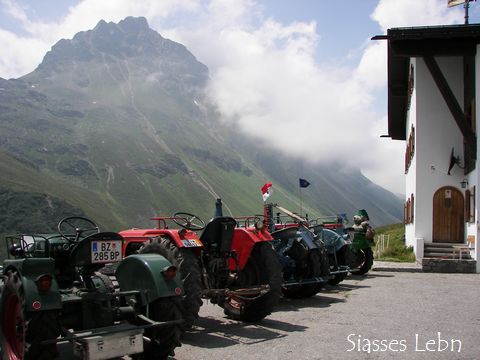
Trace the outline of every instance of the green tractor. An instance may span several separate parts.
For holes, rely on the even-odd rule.
[[[0,304],[0,335],[2,359],[15,360],[42,360],[53,359],[58,356],[58,343],[70,343],[74,355],[81,359],[109,359],[129,355],[134,359],[166,359],[180,343],[182,324],[180,298],[183,291],[176,269],[168,260],[157,254],[140,254],[122,258],[123,238],[116,232],[100,232],[98,226],[89,219],[80,217],[68,217],[58,223],[58,234],[23,234],[6,236],[9,258],[3,262]]]

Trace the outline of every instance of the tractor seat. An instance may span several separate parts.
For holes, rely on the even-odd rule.
[[[231,217],[218,217],[211,220],[207,225],[200,238],[202,242],[207,250],[211,251],[230,252],[233,239],[234,230],[237,224],[236,220]]]

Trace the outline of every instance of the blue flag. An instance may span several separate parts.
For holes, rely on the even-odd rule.
[[[305,188],[309,186],[310,184],[307,180],[300,178],[299,181],[299,185],[301,188]]]

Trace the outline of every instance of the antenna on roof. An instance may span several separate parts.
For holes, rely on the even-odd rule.
[[[469,19],[468,21],[469,15],[468,17],[469,3],[472,1],[477,1],[475,0],[448,0],[448,7],[452,7],[457,5],[464,4],[465,12],[465,25],[468,25],[469,23]]]

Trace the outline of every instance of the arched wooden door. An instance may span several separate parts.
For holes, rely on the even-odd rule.
[[[464,243],[464,201],[463,194],[457,189],[451,186],[447,186],[439,189],[435,192],[433,200],[433,242],[438,243]]]

